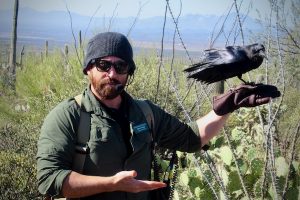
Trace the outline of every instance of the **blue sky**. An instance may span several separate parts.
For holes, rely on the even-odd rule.
[[[121,17],[136,16],[141,5],[144,5],[141,12],[140,18],[146,18],[154,16],[163,16],[165,8],[166,2],[165,0],[83,0],[20,0],[20,8],[28,7],[40,11],[45,11],[45,12],[57,10],[66,11],[65,2],[68,4],[70,11],[83,15],[91,16],[95,12],[97,7],[100,6],[96,16],[103,16],[110,17],[116,7],[116,17]],[[232,0],[182,0],[182,15],[193,14],[219,15],[226,14],[234,1]],[[238,4],[242,3],[242,7],[240,11],[246,13],[250,5],[251,7],[249,15],[253,17],[257,17],[257,10],[265,17],[270,11],[270,6],[268,0],[237,0]],[[14,0],[0,0],[1,9],[9,10],[13,9],[13,4]],[[180,0],[170,0],[170,4],[175,15],[179,14]]]

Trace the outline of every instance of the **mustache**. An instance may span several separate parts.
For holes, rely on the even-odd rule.
[[[104,79],[100,82],[102,82],[102,84],[106,84],[117,85],[121,84],[121,82],[115,79],[106,78],[108,79]]]
[[[103,84],[107,84],[114,85],[114,87],[117,92],[121,92],[124,88],[124,87],[121,83],[121,82],[115,79],[104,79],[102,83]]]

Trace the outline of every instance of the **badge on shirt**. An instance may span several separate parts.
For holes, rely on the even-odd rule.
[[[139,124],[135,126],[133,126],[133,131],[137,134],[145,132],[148,132],[149,130],[148,124],[146,123],[141,123],[143,124]]]

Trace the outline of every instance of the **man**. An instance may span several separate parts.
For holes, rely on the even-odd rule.
[[[38,144],[37,163],[39,192],[54,197],[63,196],[68,198],[101,199],[139,199],[144,200],[149,199],[148,191],[165,187],[165,183],[148,180],[151,168],[151,150],[152,145],[150,129],[142,132],[136,131],[135,127],[146,122],[144,115],[135,101],[124,89],[129,78],[133,74],[136,67],[133,58],[132,48],[126,37],[120,33],[106,32],[95,36],[89,41],[82,71],[88,76],[90,84],[83,93],[81,107],[77,104],[73,98],[68,99],[57,106],[49,113],[44,122]],[[197,151],[219,132],[228,118],[229,113],[242,106],[254,106],[266,103],[275,95],[269,93],[264,89],[257,94],[256,86],[242,86],[214,100],[214,110],[194,122],[187,124],[180,121],[173,116],[167,113],[154,104],[148,101],[154,116],[155,134],[154,141],[161,147],[189,152]],[[89,151],[84,164],[83,173],[79,173],[72,170],[72,164],[75,152],[76,136],[80,115],[80,109],[84,109],[91,117],[90,132],[90,138],[88,144]]]

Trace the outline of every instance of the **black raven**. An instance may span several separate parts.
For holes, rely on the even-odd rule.
[[[223,49],[211,49],[205,50],[204,55],[204,59],[199,63],[194,64],[190,66],[186,69],[184,71],[188,73],[188,78],[193,78],[204,83],[209,84],[236,76],[245,83],[246,83],[242,78],[242,74],[259,67],[262,63],[265,56],[265,49],[263,45],[255,43],[257,44],[253,44],[245,46],[228,46]]]

